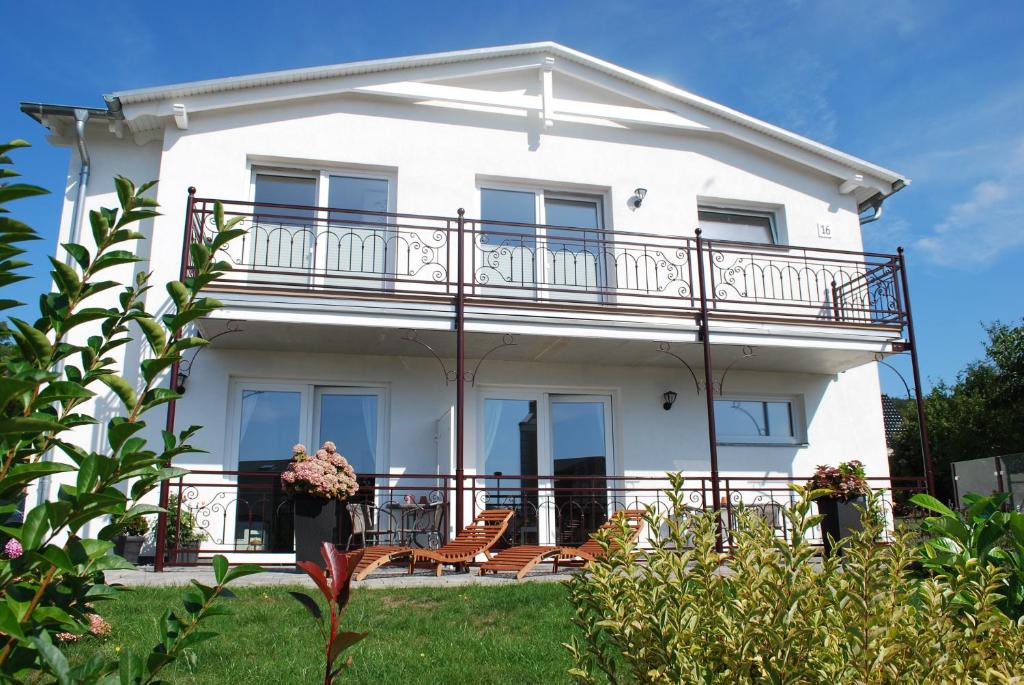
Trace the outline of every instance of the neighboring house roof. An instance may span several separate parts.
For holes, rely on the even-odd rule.
[[[668,84],[550,41],[364,61],[205,80],[156,87],[119,91],[105,97],[109,110],[119,116],[130,110],[129,118],[148,119],[172,115],[171,102],[262,89],[244,104],[280,100],[284,92],[298,84],[389,72],[406,71],[466,63],[491,61],[524,56],[553,59],[556,71],[561,60],[588,68],[621,82],[716,117],[848,169],[852,177],[856,172],[878,180],[873,185],[883,197],[897,191],[909,182],[903,175]],[[23,103],[22,110],[42,122],[41,109],[34,103]],[[415,75],[405,74],[404,80],[417,81]],[[275,96],[266,89],[283,91]],[[836,174],[835,166],[829,166],[829,173]]]
[[[906,423],[902,415],[897,408],[893,398],[883,393],[881,397],[884,425],[887,445],[892,446],[893,442],[906,428]]]

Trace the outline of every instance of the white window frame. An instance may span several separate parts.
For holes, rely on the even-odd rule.
[[[294,392],[300,393],[300,421],[299,442],[310,448],[318,447],[317,433],[321,394],[377,395],[377,436],[375,473],[386,474],[390,469],[390,456],[388,452],[388,431],[390,411],[388,388],[385,384],[365,383],[337,383],[329,385],[299,381],[275,381],[255,379],[233,379],[229,385],[228,412],[230,429],[227,435],[224,464],[224,468],[229,471],[238,471],[240,463],[241,398],[244,391],[251,390]],[[280,455],[281,460],[288,459],[290,455]]]
[[[698,226],[700,225],[699,213],[704,212],[709,212],[768,219],[772,241],[772,246],[784,246],[780,238],[779,225],[779,211],[770,209],[759,209],[728,204],[721,204],[710,202],[698,202],[697,208]]]
[[[793,436],[771,436],[729,435],[716,430],[717,445],[742,445],[746,446],[757,445],[779,446],[792,445],[806,445],[806,415],[804,411],[802,397],[791,395],[731,394],[715,398],[714,402],[749,402],[774,403],[785,402],[789,404]]]

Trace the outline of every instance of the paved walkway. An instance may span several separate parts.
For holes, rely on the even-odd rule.
[[[440,577],[436,577],[431,571],[421,570],[410,576],[404,568],[394,567],[381,569],[365,580],[353,583],[353,587],[379,588],[434,587],[460,586],[469,584],[489,586],[496,586],[519,582],[556,582],[564,581],[571,577],[571,573],[551,573],[549,566],[536,569],[518,582],[513,573],[478,575],[478,569],[473,568],[469,574],[447,571]],[[106,582],[122,584],[126,586],[184,586],[194,579],[209,586],[215,583],[212,569],[208,566],[173,568],[160,573],[155,573],[151,567],[142,567],[132,570],[106,572]],[[269,567],[263,573],[247,576],[232,583],[232,587],[245,586],[302,585],[311,587],[313,583],[304,572],[281,568]]]

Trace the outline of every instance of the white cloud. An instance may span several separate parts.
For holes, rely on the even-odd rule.
[[[966,197],[949,206],[941,220],[924,236],[915,241],[914,246],[935,263],[946,266],[974,267],[983,266],[1009,251],[1024,247],[1024,196],[1020,191],[1024,183],[1024,139],[1011,146],[1011,153],[1003,163],[993,162],[993,174],[974,185]]]

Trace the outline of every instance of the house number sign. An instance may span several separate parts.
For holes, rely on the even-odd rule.
[[[818,234],[819,238],[826,239],[832,239],[832,229],[830,224],[819,223],[817,224]]]

